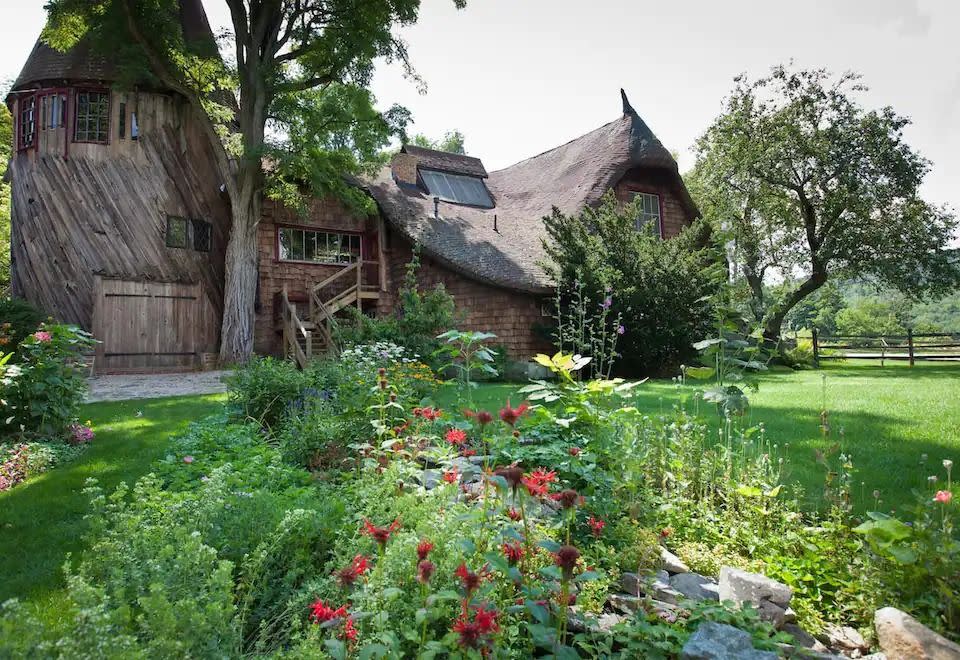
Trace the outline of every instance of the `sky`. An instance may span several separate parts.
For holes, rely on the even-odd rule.
[[[693,143],[718,113],[737,73],[760,77],[773,65],[793,61],[798,67],[860,72],[870,89],[862,96],[865,107],[891,106],[914,121],[906,131],[907,141],[933,163],[922,191],[928,200],[960,209],[960,0],[674,0],[654,3],[635,0],[469,0],[466,10],[455,10],[452,0],[423,0],[419,23],[400,31],[415,67],[428,86],[422,95],[396,64],[379,65],[372,87],[382,108],[401,103],[413,112],[413,131],[436,137],[455,128],[465,133],[467,152],[481,158],[488,170],[495,170],[557,146],[620,116],[620,88],[667,148],[679,154],[681,171],[693,165]],[[1,0],[0,5],[0,80],[15,78],[42,27],[44,0]],[[214,29],[228,25],[229,15],[224,0],[203,0]]]

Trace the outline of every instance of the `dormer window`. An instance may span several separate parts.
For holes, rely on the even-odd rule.
[[[656,194],[641,192],[634,192],[632,196],[634,202],[638,203],[637,229],[641,231],[646,231],[658,237],[662,237],[660,196]]]
[[[444,201],[485,208],[492,208],[494,204],[482,179],[483,178],[420,168],[419,174],[429,194],[438,197]]]

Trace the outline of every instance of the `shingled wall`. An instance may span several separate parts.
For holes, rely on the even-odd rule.
[[[668,238],[677,236],[683,228],[689,225],[691,220],[678,195],[671,177],[662,171],[636,168],[627,172],[615,187],[615,194],[618,200],[625,202],[631,201],[633,192],[653,193],[660,196],[661,206],[663,237]]]

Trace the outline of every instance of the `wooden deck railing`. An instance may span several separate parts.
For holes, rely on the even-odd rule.
[[[297,314],[295,306],[290,302],[286,286],[282,292],[283,338],[284,354],[294,359],[301,368],[306,367],[313,352],[313,338],[312,333],[301,320]],[[297,337],[298,332],[304,338],[305,346],[301,347]]]

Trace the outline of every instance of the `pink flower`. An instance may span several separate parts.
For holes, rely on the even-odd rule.
[[[934,497],[934,501],[939,503],[946,504],[950,502],[952,498],[952,491],[939,490]]]
[[[182,458],[184,463],[189,464],[193,463],[195,458],[191,455],[187,455]]]
[[[52,340],[52,336],[49,332],[45,331],[37,331],[32,335],[34,339],[38,342],[48,342]]]

